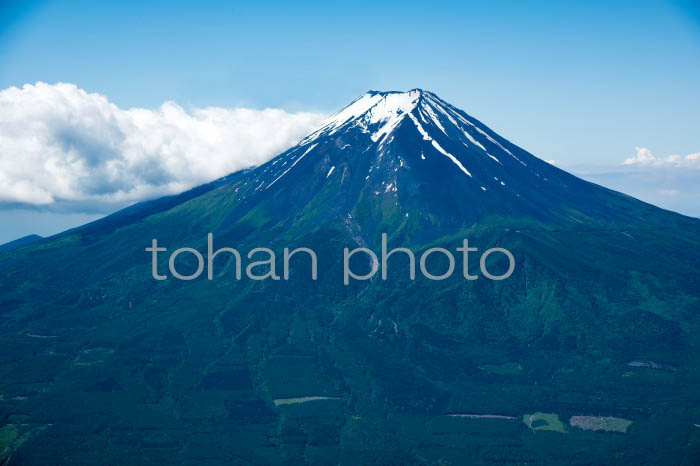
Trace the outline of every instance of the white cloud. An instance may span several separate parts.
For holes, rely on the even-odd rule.
[[[636,147],[635,149],[637,153],[636,156],[628,158],[623,162],[623,165],[659,166],[689,167],[694,168],[700,168],[700,152],[689,154],[685,156],[675,155],[670,155],[664,158],[658,158],[652,154],[648,148],[642,147]]]
[[[211,107],[186,110],[171,101],[154,110],[141,108],[121,109],[100,94],[88,93],[72,84],[62,83],[51,85],[39,82],[0,91],[0,203],[58,206],[63,203],[122,204],[181,191],[246,167],[263,163],[290,146],[317,127],[324,115],[312,113],[291,113],[278,109],[217,108]]]

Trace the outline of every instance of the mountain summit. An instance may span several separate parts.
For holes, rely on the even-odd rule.
[[[181,194],[138,204],[85,226],[0,253],[0,463],[2,465],[321,465],[640,464],[698,464],[700,445],[700,309],[698,305],[700,221],[672,213],[577,178],[528,153],[432,93],[416,89],[408,92],[368,92],[329,118],[318,130],[264,165],[232,174]],[[388,275],[344,285],[338,269],[345,247],[378,247],[385,232],[391,248],[406,247],[420,254],[438,246],[452,251],[466,239],[477,248],[505,247],[516,259],[512,275],[503,281],[467,280],[458,272],[441,281],[408,278],[405,253],[392,256]],[[160,254],[159,271],[168,270],[173,250],[192,247],[206,256],[209,232],[218,248],[313,248],[318,256],[318,281],[292,269],[289,280],[238,280],[232,253],[216,255],[211,278],[153,280],[151,256],[143,250],[155,239],[169,252]],[[177,267],[183,276],[199,267],[192,250],[178,258]],[[476,272],[478,260],[464,268]]]
[[[581,180],[545,162],[500,136],[479,121],[427,91],[415,89],[407,92],[368,92],[328,118],[318,129],[293,147],[264,165],[245,173],[245,181],[237,184],[232,195],[240,201],[238,216],[249,208],[260,208],[280,214],[276,221],[287,226],[302,213],[311,215],[318,219],[350,218],[364,234],[375,235],[381,226],[392,224],[399,218],[426,239],[455,228],[471,226],[488,218],[500,218],[511,224],[518,220],[536,219],[560,225],[608,228],[621,223],[645,221],[644,208],[619,209],[614,208],[625,196]],[[291,211],[298,212],[291,220],[286,214]]]

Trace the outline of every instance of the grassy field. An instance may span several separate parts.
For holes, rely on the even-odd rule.
[[[552,413],[547,413],[538,412],[531,414],[525,414],[523,417],[523,421],[526,426],[534,431],[552,431],[566,433],[567,431],[565,424],[559,419],[559,415]]]

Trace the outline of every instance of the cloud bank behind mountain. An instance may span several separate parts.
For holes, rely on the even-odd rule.
[[[222,108],[216,107],[186,109],[171,101],[154,110],[141,108],[121,109],[102,95],[85,91],[72,84],[60,83],[53,85],[40,82],[0,90],[0,203],[68,210],[102,209],[108,211],[111,207],[182,191],[240,169],[260,164],[289,147],[317,127],[324,115],[306,112],[292,113],[279,109]]]

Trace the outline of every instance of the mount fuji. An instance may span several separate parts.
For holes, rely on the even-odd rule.
[[[694,464],[700,459],[700,262],[700,221],[664,210],[578,178],[530,154],[432,93],[418,89],[405,92],[368,92],[328,118],[320,128],[266,164],[232,174],[179,195],[141,203],[84,226],[0,254],[0,465],[188,464],[285,465]],[[506,281],[464,280],[460,273],[441,281],[408,278],[405,255],[392,256],[388,277],[342,284],[342,248],[378,248],[385,232],[391,245],[419,252],[435,247],[455,248],[465,237],[480,248],[506,247],[516,259],[515,271]],[[313,248],[318,256],[318,280],[311,280],[300,263],[287,280],[236,280],[230,256],[216,256],[214,278],[152,280],[150,255],[144,251],[154,237],[169,250],[184,247],[207,251],[207,234],[213,233],[217,247]],[[177,261],[182,275],[198,267],[191,254]],[[156,265],[167,271],[167,255]]]
[[[297,145],[261,167],[246,173],[245,180],[234,189],[240,200],[240,209],[261,206],[271,212],[308,212],[318,207],[323,218],[336,216],[352,218],[353,211],[363,211],[368,216],[362,226],[369,235],[376,234],[384,220],[392,223],[395,217],[406,217],[405,222],[423,236],[435,236],[455,228],[471,226],[488,217],[537,219],[563,225],[596,225],[602,227],[625,222],[645,221],[645,208],[636,202],[633,209],[620,209],[615,206],[626,201],[625,196],[583,181],[541,160],[496,134],[480,122],[429,92],[415,89],[407,92],[368,92],[332,116],[316,131],[305,138]]]

